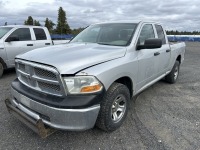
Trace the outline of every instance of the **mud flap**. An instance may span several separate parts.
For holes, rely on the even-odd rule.
[[[35,132],[42,138],[45,138],[50,135],[56,131],[57,130],[46,126],[43,122],[42,119],[36,120],[30,117],[26,114],[17,108],[11,105],[10,100],[8,99],[6,99],[5,102],[7,108],[9,112],[10,113],[16,117],[18,119],[25,124]]]

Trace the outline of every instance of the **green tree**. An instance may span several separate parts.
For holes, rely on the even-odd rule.
[[[27,20],[24,21],[24,25],[30,25],[41,26],[40,22],[36,20],[33,19],[32,16],[29,16]]]
[[[55,25],[52,21],[47,18],[46,17],[45,23],[45,27],[47,27],[47,28],[51,34],[52,32],[53,34],[53,28]]]
[[[58,11],[58,19],[57,23],[56,32],[59,34],[70,34],[71,32],[71,30],[67,22],[66,13],[61,6]]]
[[[27,20],[25,20],[24,24],[27,25],[33,25],[34,23],[33,19],[30,15]]]
[[[86,28],[79,28],[78,29],[74,29],[70,32],[74,35],[77,35],[78,34]]]
[[[5,22],[4,26],[7,26],[7,22]]]
[[[33,25],[37,26],[41,26],[40,22],[36,20],[35,19]]]

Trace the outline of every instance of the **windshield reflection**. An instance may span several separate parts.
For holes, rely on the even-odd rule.
[[[90,26],[77,35],[70,43],[78,42],[91,43],[97,43],[103,45],[121,46],[125,46],[129,45],[133,35],[136,28],[137,24],[131,23],[110,23],[106,24],[98,24]]]

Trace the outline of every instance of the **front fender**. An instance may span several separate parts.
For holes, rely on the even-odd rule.
[[[128,77],[131,79],[133,87],[133,90],[135,90],[137,75],[138,69],[138,65],[137,58],[133,59],[133,60],[128,58],[130,58],[129,54],[127,54],[126,57],[119,58],[114,60],[97,65],[86,69],[76,74],[77,75],[91,75],[96,77],[101,81],[105,88],[105,90],[109,90],[108,89],[111,85],[114,82],[118,79],[124,77]]]

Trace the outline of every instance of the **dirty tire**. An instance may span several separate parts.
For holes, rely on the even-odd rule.
[[[120,83],[113,83],[104,96],[102,101],[100,111],[96,122],[96,126],[105,131],[109,132],[113,131],[117,129],[121,126],[125,119],[127,115],[130,98],[130,93],[128,87]]]
[[[179,74],[179,71],[180,65],[179,61],[176,61],[171,71],[165,78],[165,79],[167,82],[172,84],[176,82]]]
[[[2,77],[4,70],[3,64],[0,62],[0,79]]]

